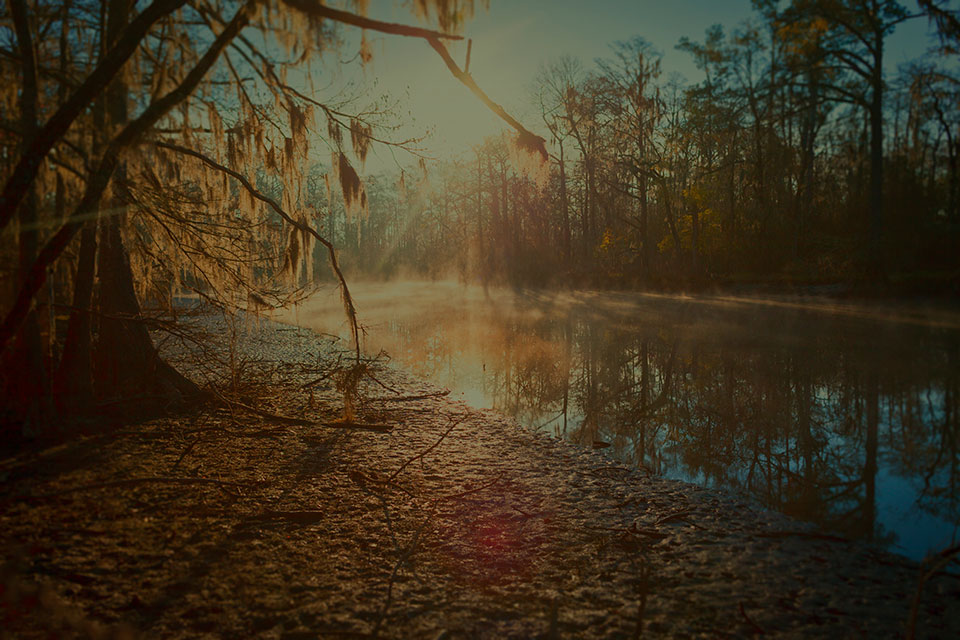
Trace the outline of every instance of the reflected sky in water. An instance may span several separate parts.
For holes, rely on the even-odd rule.
[[[957,490],[960,479],[958,408],[960,393],[960,314],[949,309],[863,305],[783,298],[691,297],[644,294],[582,292],[560,293],[495,291],[455,284],[405,284],[354,285],[359,314],[368,331],[365,347],[369,354],[384,349],[398,364],[447,387],[475,407],[496,409],[516,417],[524,426],[553,433],[581,445],[603,447],[623,461],[672,478],[729,489],[778,510],[848,536],[870,540],[916,559],[957,542],[960,519]],[[287,319],[317,330],[346,335],[338,293],[318,294]]]

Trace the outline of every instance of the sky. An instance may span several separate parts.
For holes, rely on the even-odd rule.
[[[754,14],[748,0],[491,0],[489,11],[480,6],[463,31],[464,41],[448,45],[452,55],[463,67],[467,38],[473,39],[470,73],[487,94],[533,131],[542,133],[539,114],[532,104],[532,84],[540,65],[567,54],[579,59],[585,68],[592,68],[594,59],[609,56],[611,43],[641,35],[663,54],[664,78],[676,71],[692,83],[702,79],[689,55],[674,48],[683,35],[700,42],[707,27],[719,23],[728,31]],[[407,123],[398,135],[416,135],[432,131],[424,146],[429,155],[440,156],[464,152],[506,126],[449,73],[440,57],[423,40],[380,34],[368,34],[374,60],[348,79],[402,99],[400,115]],[[926,19],[919,18],[900,26],[888,42],[886,59],[891,73],[898,65],[922,55],[928,44]],[[370,18],[419,25],[406,3],[375,0],[367,11]],[[368,171],[394,166],[389,154],[382,151],[368,165]],[[354,28],[340,55],[349,59],[360,44]],[[907,9],[917,8],[910,1]]]

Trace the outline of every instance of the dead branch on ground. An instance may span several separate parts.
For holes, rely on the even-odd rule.
[[[960,544],[947,548],[926,561],[930,566],[922,573],[917,585],[916,591],[912,600],[911,608],[909,616],[907,632],[907,640],[914,640],[917,636],[917,626],[920,603],[925,585],[927,581],[957,558],[960,554]]]
[[[366,400],[369,402],[381,401],[384,402],[401,402],[414,401],[448,396],[452,392],[448,389],[443,390],[443,391],[425,394],[401,396],[394,397],[384,396],[373,397]]]
[[[417,460],[420,460],[443,442],[443,440],[468,416],[462,416],[454,422],[440,437],[437,441],[401,465],[386,481],[392,483],[401,472],[408,466]]]

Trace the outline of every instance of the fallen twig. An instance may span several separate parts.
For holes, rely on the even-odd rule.
[[[198,436],[186,447],[177,460],[171,469],[171,471],[176,471],[179,466],[184,459],[202,440],[202,436]]]
[[[315,423],[309,420],[285,416],[273,413],[247,405],[238,401],[227,398],[212,386],[210,387],[213,391],[228,408],[237,407],[249,412],[279,423],[300,426],[309,426]]]
[[[213,485],[233,495],[239,495],[232,491],[229,491],[228,487],[243,488],[250,488],[249,484],[240,483],[203,478],[146,477],[145,477],[110,481],[68,488],[63,490],[38,494],[17,496],[14,500],[33,500],[53,498],[79,492],[108,488],[130,486],[149,483],[184,484],[202,484]]]
[[[334,422],[320,423],[324,426],[329,428],[346,429],[351,429],[371,431],[385,433],[393,430],[393,425],[385,424],[362,423],[343,421]]]
[[[739,611],[741,615],[744,619],[754,630],[757,634],[765,635],[765,630],[761,627],[754,621],[748,616],[745,610],[742,600],[739,604]]]
[[[658,526],[665,523],[677,520],[687,521],[687,516],[689,516],[692,512],[688,510],[684,510],[671,514],[669,514],[658,519],[654,524]]]
[[[457,420],[441,435],[439,439],[430,446],[405,462],[387,479],[387,482],[391,482],[409,465],[419,459],[421,459],[431,451],[441,444],[448,434],[466,418],[462,417]]]
[[[232,400],[224,400],[229,404],[240,408],[272,421],[284,424],[302,426],[310,426],[315,423],[310,420],[285,416],[269,412]]]
[[[382,382],[369,371],[367,371],[366,374],[368,377],[380,386],[388,391],[393,392],[391,393],[399,394],[399,391],[392,387]]]
[[[369,398],[366,401],[385,401],[398,402],[413,401],[434,398],[447,396],[451,393],[449,389],[442,390],[444,391],[425,394],[392,397],[388,396],[381,396]]]
[[[960,554],[960,545],[955,545],[942,551],[929,560],[932,566],[923,573],[918,581],[917,587],[912,601],[908,624],[907,635],[907,640],[912,640],[916,637],[917,625],[917,619],[923,590],[927,581],[934,575],[946,566]]]
[[[658,526],[667,523],[677,521],[682,522],[697,529],[704,530],[704,527],[692,521],[688,518],[693,512],[689,510],[683,510],[678,512],[664,516],[656,521],[654,525]]]
[[[331,369],[323,374],[317,378],[301,385],[300,386],[301,389],[306,389],[317,385],[325,380],[335,373],[336,369]]]

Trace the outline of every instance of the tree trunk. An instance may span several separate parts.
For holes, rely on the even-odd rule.
[[[586,266],[590,253],[589,249],[590,245],[589,240],[588,214],[589,204],[589,188],[585,170],[582,188],[582,196],[580,206],[581,212],[581,234],[580,245],[581,267]]]
[[[560,196],[562,212],[562,225],[563,239],[564,261],[565,265],[569,266],[571,258],[571,232],[567,190],[565,169],[564,150],[562,141],[559,142],[560,158]]]
[[[484,237],[482,221],[482,159],[478,151],[477,160],[477,224],[478,246],[478,265],[481,281],[485,294],[488,290],[486,259],[484,248]]]
[[[180,406],[199,395],[199,389],[161,359],[141,318],[141,311],[136,295],[129,257],[123,242],[120,225],[126,222],[125,213],[115,213],[101,220],[101,232],[99,269],[100,291],[99,305],[101,311],[94,364],[95,390],[99,398],[108,400],[125,399],[130,405],[111,403],[122,411],[136,408],[151,412],[173,406]],[[127,123],[127,86],[118,79],[108,88],[106,106],[110,128],[121,128]],[[107,23],[107,38],[108,46],[128,22],[130,5],[126,0],[111,0]],[[121,163],[114,172],[114,185],[122,182],[125,176],[125,164]],[[122,211],[124,204],[115,195],[107,208]]]
[[[135,292],[129,258],[122,239],[118,217],[112,216],[102,222],[101,229],[99,270],[101,312],[95,361],[95,381],[98,398],[111,400],[126,399],[130,404],[119,409],[142,408],[148,412],[170,407],[183,406],[200,395],[199,389],[161,359],[142,320],[139,304]]]
[[[796,257],[800,257],[803,247],[803,238],[810,223],[812,211],[814,178],[815,142],[818,127],[819,75],[816,71],[811,71],[809,75],[810,93],[808,97],[809,102],[805,113],[803,126],[801,130],[802,162],[801,196],[797,219],[794,252]]]
[[[96,248],[96,221],[92,220],[86,223],[81,232],[80,246],[74,283],[72,306],[62,355],[54,380],[54,390],[60,412],[66,414],[82,412],[89,408],[93,397],[91,346],[91,320],[90,313],[94,283]]]
[[[882,253],[883,199],[883,89],[882,64],[883,58],[883,35],[879,32],[875,38],[876,53],[874,62],[872,83],[872,97],[869,110],[870,128],[870,208],[868,274],[874,278],[882,278],[884,274]]]
[[[102,197],[125,150],[138,143],[147,130],[172,108],[179,104],[191,94],[218,58],[221,52],[249,21],[255,3],[249,3],[242,6],[179,85],[174,89],[149,105],[139,116],[112,139],[107,149],[100,158],[98,167],[90,175],[81,200],[61,227],[42,248],[20,285],[12,306],[0,325],[0,351],[4,348],[24,323],[29,313],[34,298],[46,282],[48,267],[60,256],[74,236],[82,227],[86,217],[99,209]]]
[[[509,211],[509,198],[507,181],[506,160],[501,160],[500,167],[500,177],[501,193],[500,200],[502,204],[501,215],[501,221],[499,229],[502,236],[501,246],[505,249],[504,253],[506,254],[499,267],[508,271],[512,271],[515,255],[516,248],[513,242],[513,231]]]
[[[85,111],[138,48],[142,39],[155,22],[184,5],[186,0],[156,0],[139,14],[129,30],[124,31],[116,48],[110,50],[110,55],[103,57],[97,66],[70,98],[68,102],[62,105],[38,132],[27,151],[22,154],[0,193],[0,230],[8,224],[17,206],[27,194],[45,158],[74,122]],[[19,0],[16,4],[25,7],[23,0]]]
[[[595,243],[597,236],[596,203],[595,169],[592,157],[588,157],[587,172],[587,184],[589,197],[587,210],[588,220],[588,245],[591,255],[595,247]]]
[[[86,222],[82,230],[77,266],[73,282],[73,296],[67,330],[61,357],[53,382],[53,392],[60,414],[79,413],[89,408],[93,397],[91,349],[91,328],[90,313],[95,272],[96,236],[96,219]],[[68,50],[68,14],[71,2],[64,3],[61,13],[60,58],[60,72],[66,77]],[[57,218],[62,219],[65,214],[65,190],[62,176],[57,174],[56,199]],[[94,107],[94,131],[103,131],[104,117],[102,100],[98,100]],[[58,96],[61,106],[67,98],[67,86],[61,83]],[[105,49],[101,41],[101,57]]]
[[[47,364],[42,343],[37,304],[43,304],[38,295],[35,306],[31,308],[15,337],[13,349],[4,355],[3,366],[5,372],[15,372],[4,384],[5,401],[13,421],[21,424],[21,435],[37,435],[50,415],[49,379]],[[21,64],[22,81],[20,99],[21,153],[27,154],[38,131],[37,116],[38,86],[36,56],[29,20],[29,11],[24,0],[11,0],[8,4],[13,22]],[[38,247],[38,218],[36,184],[29,184],[18,210],[20,228],[18,236],[19,282],[24,282],[36,258]]]
[[[649,211],[648,187],[649,183],[648,177],[644,174],[639,177],[640,213],[639,229],[641,246],[641,258],[642,276],[644,281],[649,284],[652,258],[652,248],[648,229]]]

